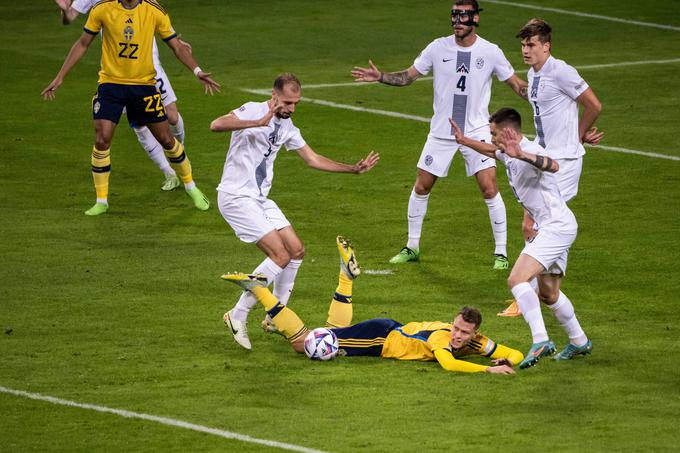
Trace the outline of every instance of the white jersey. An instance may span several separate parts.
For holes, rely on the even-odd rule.
[[[81,14],[86,14],[93,7],[102,0],[73,0],[71,7],[75,10]],[[160,68],[162,68],[159,57],[159,52],[155,38],[154,37],[153,44],[152,56],[154,67],[158,74]]]
[[[578,130],[579,122],[579,113],[576,98],[586,91],[589,87],[574,68],[563,61],[550,56],[541,69],[537,73],[531,67],[528,72],[529,101],[534,111],[534,121],[537,135],[535,141],[545,148],[550,157],[556,159],[574,159],[585,155],[585,149],[581,143]]]
[[[560,194],[554,174],[542,171],[530,164],[522,160],[510,157],[497,149],[496,158],[505,164],[508,178],[511,187],[518,200],[529,213],[539,229],[547,228],[560,231],[573,231],[577,226],[576,220],[572,212],[568,207]],[[521,150],[538,155],[546,155],[546,151],[538,144],[523,137],[520,143]]]
[[[289,151],[301,149],[306,144],[298,128],[294,126],[291,119],[281,119],[274,115],[267,126],[244,129],[232,132],[229,150],[224,167],[222,178],[217,190],[231,195],[252,197],[261,201],[265,200],[271,188],[274,171],[274,161],[282,145]],[[268,102],[250,102],[231,112],[242,120],[256,120],[262,118],[269,111]]]
[[[436,39],[428,45],[415,60],[413,65],[418,72],[426,76],[433,69],[433,86],[434,90],[433,107],[434,113],[430,123],[430,135],[438,138],[453,139],[454,135],[448,118],[453,118],[466,135],[476,136],[478,132],[489,134],[489,116],[488,107],[491,93],[492,75],[504,82],[514,74],[514,70],[499,47],[478,36],[473,44],[468,47],[457,46],[453,35]]]

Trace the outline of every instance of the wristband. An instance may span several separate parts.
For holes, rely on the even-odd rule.
[[[193,71],[194,75],[197,77],[200,72],[202,72],[202,69],[198,66],[196,66]]]

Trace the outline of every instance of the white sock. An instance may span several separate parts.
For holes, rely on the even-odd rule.
[[[172,176],[176,176],[175,172],[171,167],[164,153],[163,148],[146,126],[143,126],[138,128],[133,128],[140,144],[154,163],[159,167],[166,177]]]
[[[412,191],[409,199],[408,208],[408,238],[407,247],[418,251],[422,228],[423,223],[427,210],[429,195],[420,195],[413,191]]]
[[[496,196],[490,199],[485,199],[489,212],[490,221],[495,242],[495,249],[494,254],[506,256],[507,258],[507,233],[506,210],[500,191]]]
[[[181,115],[178,111],[178,121],[176,125],[169,124],[170,129],[172,134],[183,144],[184,144],[185,133],[184,128],[183,120]]]
[[[573,304],[561,290],[558,299],[556,303],[550,306],[553,313],[569,337],[571,343],[579,347],[584,345],[587,343],[588,339],[581,327],[576,317]]]
[[[539,293],[538,278],[536,277],[534,277],[529,283],[534,291],[538,294]]]
[[[283,270],[275,279],[274,282],[273,294],[279,301],[282,305],[287,305],[289,299],[293,289],[294,283],[298,270],[302,263],[302,259],[291,259],[287,266]]]
[[[196,187],[196,185],[195,181],[192,180],[191,182],[183,184],[186,191],[190,190]]]
[[[236,304],[231,311],[231,316],[238,321],[246,321],[249,311],[257,304],[257,300],[253,294],[249,291],[244,291]],[[263,273],[267,278],[267,284],[270,285],[283,270],[268,257],[254,269],[253,273]]]
[[[106,198],[101,198],[97,197],[96,199],[96,203],[100,203],[108,205],[108,199]]]
[[[511,289],[512,293],[515,298],[525,320],[529,326],[533,337],[533,343],[537,343],[549,340],[542,315],[540,306],[540,302],[536,293],[529,283],[525,282],[517,285]]]

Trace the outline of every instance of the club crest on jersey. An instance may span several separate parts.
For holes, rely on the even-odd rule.
[[[130,26],[126,26],[123,32],[124,38],[127,41],[131,41],[134,35],[134,31],[132,27]]]
[[[456,72],[459,73],[469,74],[469,70],[465,63],[460,63],[462,64],[458,65]]]
[[[478,57],[475,62],[477,69],[481,69],[480,70],[484,67],[484,60],[482,57]]]

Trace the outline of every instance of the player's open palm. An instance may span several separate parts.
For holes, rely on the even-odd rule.
[[[355,67],[351,72],[352,76],[355,78],[355,82],[374,82],[380,80],[380,72],[370,59],[369,62],[369,68]]]
[[[371,151],[366,157],[355,164],[355,173],[359,173],[359,174],[367,172],[371,170],[378,162],[380,157],[378,153]]]
[[[604,132],[598,132],[597,127],[593,127],[584,134],[583,139],[583,143],[594,145],[598,145],[602,138],[603,138]]]
[[[200,71],[197,76],[204,88],[205,94],[213,95],[215,91],[220,93],[220,85],[211,78],[211,73],[207,73]]]
[[[59,7],[61,9],[64,11],[67,11],[70,7],[71,5],[71,1],[69,0],[55,0],[55,2]]]
[[[41,94],[45,100],[53,100],[55,97],[55,92],[57,89],[63,82],[61,79],[55,78],[41,93]]]
[[[505,128],[500,131],[500,147],[508,156],[513,157],[519,157],[521,154],[521,149],[519,145],[521,139],[521,135],[513,129],[509,128]]]

